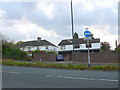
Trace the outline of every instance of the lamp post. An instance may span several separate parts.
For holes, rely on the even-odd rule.
[[[71,17],[72,29],[72,39],[74,35],[74,31],[73,20],[73,11],[72,0],[71,1]]]
[[[71,1],[71,17],[72,29],[72,36],[73,42],[72,40],[73,46],[72,55],[72,59],[73,61],[74,49],[74,32],[73,19],[73,11],[72,0]]]

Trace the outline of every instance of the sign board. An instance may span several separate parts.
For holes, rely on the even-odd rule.
[[[90,37],[91,33],[90,31],[85,31],[84,33],[85,37]]]
[[[83,40],[92,40],[92,38],[90,37],[84,37]]]

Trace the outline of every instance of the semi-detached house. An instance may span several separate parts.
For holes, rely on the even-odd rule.
[[[65,53],[72,53],[73,49],[73,44],[74,46],[74,50],[78,52],[87,52],[88,48],[87,47],[87,43],[86,45],[87,41],[85,40],[83,39],[85,38],[77,38],[73,39],[67,39],[63,40],[58,44],[59,52],[60,54]],[[90,42],[89,46],[90,52],[100,52],[100,38],[95,38],[89,41]]]
[[[18,45],[19,48],[23,51],[29,52],[32,51],[39,50],[52,51],[57,51],[57,46],[46,40],[41,40],[40,36],[39,38],[38,36],[37,40],[24,42]]]

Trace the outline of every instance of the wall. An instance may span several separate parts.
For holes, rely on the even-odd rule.
[[[98,53],[90,53],[91,61],[91,63],[118,63],[118,53],[102,53],[96,52]],[[72,61],[72,60],[76,62],[86,62],[87,64],[88,60],[87,57],[87,53],[83,53],[77,52],[76,53],[75,52],[73,56],[74,58],[73,60],[72,58],[72,54],[70,53],[66,53],[65,58],[64,56],[64,61]],[[47,61],[52,62],[56,61],[56,54],[54,53],[37,53],[33,54],[33,60],[38,61],[40,61],[40,59],[43,61]],[[120,54],[119,55],[120,57]]]
[[[71,61],[72,59],[72,54],[68,53],[67,53],[64,58],[64,61]]]
[[[91,63],[118,63],[118,53],[90,53],[90,57],[91,57]],[[70,54],[68,55],[66,54],[65,61],[69,61],[69,60],[72,60],[77,62],[88,62],[87,56],[88,54],[87,53],[80,53],[80,52],[76,52],[76,53],[75,52],[73,56],[75,58],[71,59],[72,56],[72,54],[71,55]],[[68,56],[70,56],[68,57]],[[119,55],[120,55],[120,54]],[[69,58],[70,57],[70,58]]]
[[[36,61],[47,61],[51,62],[52,61],[56,61],[56,54],[54,53],[50,53],[41,52],[37,53],[34,53],[33,56],[33,60]]]

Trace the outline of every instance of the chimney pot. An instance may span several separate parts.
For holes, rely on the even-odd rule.
[[[41,41],[41,37],[36,38],[39,40],[37,41]]]

